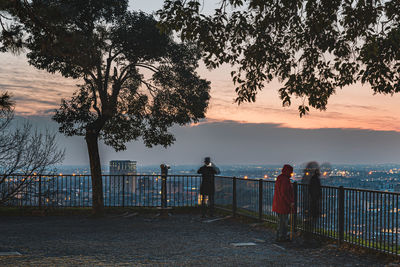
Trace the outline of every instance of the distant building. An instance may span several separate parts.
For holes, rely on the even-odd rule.
[[[136,161],[124,160],[112,160],[114,161],[110,161],[109,170],[110,175],[136,175],[137,171],[136,166],[137,162]]]
[[[110,161],[109,168],[111,189],[116,193],[122,194],[130,194],[135,192],[137,187],[137,178],[135,175],[137,174],[136,161],[126,160],[114,160]],[[126,183],[123,186],[123,180]]]

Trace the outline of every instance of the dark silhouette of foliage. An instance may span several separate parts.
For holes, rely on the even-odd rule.
[[[49,172],[54,165],[62,162],[64,155],[64,150],[58,148],[56,137],[56,133],[45,132],[41,132],[32,128],[30,124],[26,123],[21,127],[13,125],[14,113],[13,104],[8,93],[3,93],[0,99],[0,205],[5,205],[10,201],[15,200],[16,196],[20,196],[26,193],[33,194],[29,191],[31,182],[37,177],[33,176],[37,173]],[[24,178],[17,179],[14,175],[19,173]]]
[[[209,99],[209,82],[199,77],[196,72],[200,55],[194,45],[176,43],[169,32],[160,33],[156,21],[152,16],[142,13],[127,11],[127,1],[100,0],[96,1],[66,0],[38,0],[31,3],[16,1],[21,6],[8,9],[8,13],[15,18],[23,33],[23,47],[28,50],[27,56],[29,63],[39,69],[44,69],[51,73],[60,73],[64,76],[82,80],[81,84],[71,99],[63,99],[60,107],[52,118],[60,124],[59,131],[69,136],[77,135],[85,137],[88,149],[91,168],[93,191],[93,206],[95,213],[102,213],[103,205],[102,183],[98,140],[101,139],[117,151],[126,149],[124,143],[141,138],[147,146],[160,145],[167,146],[173,143],[174,137],[167,129],[174,124],[183,125],[204,118]]]
[[[290,105],[293,96],[300,98],[304,101],[299,107],[300,116],[306,114],[310,106],[320,110],[325,110],[329,98],[338,89],[356,82],[369,83],[375,93],[393,94],[400,91],[400,0],[332,0],[328,1],[304,0],[221,0],[213,13],[209,15],[202,13],[205,2],[197,0],[165,0],[163,9],[159,11],[162,30],[176,30],[183,40],[196,42],[202,48],[204,58],[208,67],[215,68],[226,62],[239,68],[231,73],[233,81],[236,86],[237,102],[255,102],[257,92],[275,77],[284,84],[279,90],[283,105]]]

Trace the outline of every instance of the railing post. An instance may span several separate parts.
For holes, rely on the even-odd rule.
[[[296,232],[297,222],[297,214],[298,196],[298,183],[296,182],[293,183],[294,201],[294,208],[292,216],[293,216],[293,231]]]
[[[338,242],[339,246],[343,243],[344,237],[344,190],[343,186],[340,186],[338,192]]]
[[[159,166],[161,167],[161,176],[162,180],[161,187],[161,208],[166,209],[167,207],[167,180],[168,170],[168,166],[164,164],[163,164]]]
[[[39,203],[38,203],[40,210],[42,206],[42,201],[41,190],[42,192],[41,187],[41,175],[39,175],[39,191],[38,193]]]
[[[162,175],[162,186],[161,190],[162,194],[161,196],[162,200],[162,208],[166,208],[167,206],[167,186],[166,179],[167,179],[165,175]]]
[[[259,181],[259,220],[262,221],[263,217],[263,181],[261,178]]]
[[[125,175],[123,175],[122,178],[122,207],[125,207]]]
[[[238,178],[234,177],[233,176],[232,183],[233,181],[232,188],[232,210],[233,216],[236,216],[237,204],[237,196],[236,183],[236,179]]]

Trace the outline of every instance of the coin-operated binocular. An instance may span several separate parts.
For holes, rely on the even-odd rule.
[[[168,174],[168,170],[170,169],[170,166],[166,164],[162,164],[160,165],[161,171],[161,177],[162,181],[161,186],[161,206],[163,209],[167,208],[167,182],[166,182]]]
[[[165,175],[165,178],[168,174],[168,170],[170,169],[170,166],[166,164],[162,164],[160,165],[161,171],[161,176],[164,177]]]

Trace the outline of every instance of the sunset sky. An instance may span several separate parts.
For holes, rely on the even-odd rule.
[[[330,98],[326,111],[311,110],[311,114],[303,118],[299,117],[297,109],[298,101],[293,101],[291,108],[283,108],[277,92],[281,85],[276,81],[266,85],[265,89],[258,94],[256,103],[238,105],[234,103],[235,93],[229,73],[233,69],[229,66],[224,66],[218,70],[210,71],[202,67],[198,71],[201,76],[211,81],[211,100],[206,120],[199,124],[173,130],[177,133],[177,144],[165,151],[163,148],[147,149],[140,144],[130,144],[128,151],[117,154],[108,148],[103,148],[102,162],[120,158],[137,160],[142,164],[156,164],[161,161],[165,161],[165,157],[170,157],[172,163],[196,163],[206,154],[214,155],[223,163],[279,163],[287,161],[297,163],[318,157],[323,161],[347,163],[399,162],[400,127],[398,118],[400,117],[400,95],[374,95],[369,86],[358,84],[337,90],[336,94]],[[24,54],[18,56],[7,54],[0,54],[0,90],[11,92],[16,103],[16,115],[31,119],[40,127],[44,125],[56,128],[55,123],[50,123],[48,117],[52,115],[63,97],[69,98],[75,90],[77,81],[37,70],[27,64]],[[66,164],[75,164],[88,162],[86,153],[82,148],[83,140],[60,137],[67,150]],[[160,8],[163,0],[131,0],[131,9],[150,12]],[[198,135],[204,137],[204,142],[208,143],[207,134],[215,134],[220,131],[232,137],[231,140],[222,136],[213,135],[209,147],[200,141]],[[216,149],[214,142],[231,146],[241,143],[239,148],[223,152],[224,148]],[[294,141],[287,142],[287,136],[294,138],[301,135],[305,138],[300,146]],[[307,151],[307,147],[313,146],[313,142],[320,137],[321,144],[313,149],[319,153]],[[246,160],[234,154],[247,148],[251,146],[252,152],[246,151]],[[327,147],[321,143],[328,144],[334,151],[326,152]],[[190,139],[191,134],[195,140],[180,140],[180,136]],[[263,141],[263,135],[270,141],[260,146]],[[188,149],[196,152],[190,158]],[[335,137],[323,142],[330,134]],[[221,159],[225,154],[229,154],[229,159]],[[254,137],[254,131],[258,131],[257,137]],[[284,154],[279,148],[284,148]],[[215,129],[207,131],[203,129]],[[280,155],[274,157],[274,153]],[[339,149],[342,145],[344,150]],[[173,150],[174,156],[170,155]]]

